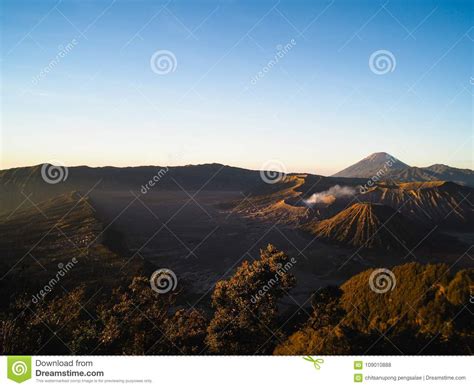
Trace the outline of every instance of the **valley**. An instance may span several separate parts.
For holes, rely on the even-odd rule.
[[[0,172],[3,211],[0,217],[0,243],[3,309],[22,295],[34,294],[66,264],[74,258],[78,262],[45,299],[66,297],[71,289],[82,289],[98,306],[136,277],[148,278],[156,269],[164,268],[172,270],[178,280],[175,308],[196,309],[212,315],[211,297],[218,283],[229,279],[243,266],[258,262],[263,250],[270,246],[277,247],[293,260],[291,272],[297,282],[278,301],[282,330],[289,333],[309,314],[315,292],[343,284],[356,275],[373,268],[390,268],[409,263],[448,265],[450,272],[472,267],[474,211],[472,204],[474,188],[444,181],[408,182],[381,181],[374,183],[369,190],[360,190],[366,179],[360,178],[330,177],[308,174],[288,174],[270,185],[261,179],[260,172],[213,164],[208,165],[170,168],[145,194],[139,189],[160,167],[134,168],[130,169],[71,167],[65,184],[51,185],[41,180],[40,169],[35,167]]]

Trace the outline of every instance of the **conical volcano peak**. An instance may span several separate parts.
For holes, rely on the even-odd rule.
[[[382,171],[384,174],[392,170],[404,169],[410,167],[393,156],[385,152],[378,152],[370,155],[356,163],[333,175],[335,177],[367,178],[377,175]]]

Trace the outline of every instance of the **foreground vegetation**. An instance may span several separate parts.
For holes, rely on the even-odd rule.
[[[397,281],[396,287],[387,293],[376,293],[368,286],[371,269],[356,275],[339,287],[331,286],[314,293],[307,322],[299,323],[284,318],[279,308],[281,299],[288,295],[296,281],[288,268],[289,258],[283,253],[270,245],[261,251],[260,259],[252,263],[244,262],[230,279],[217,282],[211,298],[211,308],[204,310],[193,308],[178,308],[175,303],[179,293],[158,294],[150,288],[149,278],[142,276],[135,276],[127,287],[119,287],[98,296],[84,286],[59,294],[51,293],[37,303],[31,302],[31,294],[17,295],[0,315],[0,353],[6,354],[269,354],[471,354],[474,347],[474,325],[471,317],[470,290],[474,277],[474,269],[465,269],[454,273],[444,264],[428,265],[409,263],[392,268]]]

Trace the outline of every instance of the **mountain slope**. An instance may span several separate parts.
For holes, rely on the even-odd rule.
[[[421,168],[417,167],[409,167],[404,169],[389,171],[386,176],[395,181],[405,182],[426,181],[431,181],[435,180],[440,181],[449,181],[466,186],[474,187],[474,171],[467,169],[460,169],[440,164],[436,164],[431,166]]]
[[[60,292],[74,287],[87,285],[94,289],[118,286],[124,281],[135,275],[144,273],[146,264],[143,260],[123,258],[112,251],[119,247],[121,238],[99,220],[94,209],[88,199],[82,197],[76,192],[71,192],[38,204],[33,207],[15,212],[12,216],[0,216],[0,276],[2,283],[0,290],[0,297],[7,303],[9,295],[25,292],[36,294],[53,279],[57,280],[51,292]],[[58,271],[68,269],[63,276]]]
[[[333,217],[319,222],[312,223],[308,228],[315,236],[335,242],[358,247],[393,249],[399,249],[406,245],[409,249],[412,243],[419,234],[414,226],[402,215],[390,207],[378,204],[362,203],[357,203],[342,211]]]
[[[471,225],[474,221],[474,209],[473,204],[474,194],[474,190],[468,187],[461,186],[451,182],[434,181],[432,182],[416,182],[392,184],[381,183],[375,186],[360,196],[360,200],[373,203],[381,203],[396,209],[408,218],[418,221],[426,225],[453,226]]]
[[[360,179],[352,177],[352,182],[346,178],[329,178],[321,177],[316,180],[312,176],[300,175],[288,175],[279,185],[272,185],[273,192],[266,194],[252,196],[232,207],[236,213],[262,221],[284,223],[299,226],[312,222],[312,223],[333,217],[356,201],[385,205],[400,212],[406,219],[429,228],[437,227],[462,230],[474,226],[474,189],[454,183],[441,181],[393,183],[387,182],[378,182],[373,186],[361,192],[360,187]],[[353,190],[354,194],[335,198],[333,203],[307,204],[312,195],[324,193],[339,187],[343,187],[348,191]],[[344,179],[345,185],[341,186]]]
[[[467,186],[474,187],[474,171],[469,169],[461,169],[452,167],[442,164],[436,164],[426,167],[412,167],[402,162],[389,154],[382,152],[371,154],[371,155],[333,175],[333,177],[362,178],[367,179],[377,177],[378,181],[390,180],[398,182],[448,181]]]
[[[370,178],[382,174],[382,175],[391,170],[408,168],[409,166],[387,153],[383,152],[377,152],[379,153],[374,153],[354,164],[333,175],[335,177],[365,178]]]
[[[28,194],[33,202],[40,202],[73,191],[88,192],[92,189],[96,191],[119,191],[141,193],[143,194],[143,190],[150,191],[162,190],[193,191],[204,189],[208,190],[239,191],[245,192],[257,186],[271,186],[264,183],[260,176],[261,172],[217,164],[203,164],[178,167],[145,166],[139,167],[99,167],[95,168],[84,166],[62,168],[63,175],[68,178],[55,184],[50,184],[43,178],[42,171],[43,165],[10,169],[0,171],[0,214],[14,210],[18,205],[29,206],[30,202],[24,200]]]
[[[395,354],[400,353],[418,355],[460,354],[471,355],[474,344],[474,326],[470,311],[465,308],[471,296],[469,290],[474,278],[474,269],[455,269],[445,264],[431,264],[408,263],[376,272],[373,268],[356,274],[339,287],[328,287],[316,292],[313,298],[313,311],[308,321],[276,348],[274,354],[285,355],[324,354]],[[385,333],[382,339],[379,333]]]

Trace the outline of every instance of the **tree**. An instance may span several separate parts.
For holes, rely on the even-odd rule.
[[[341,290],[336,286],[328,286],[315,293],[312,298],[312,306],[313,310],[310,318],[307,323],[314,329],[318,329],[324,327],[336,325],[342,318],[345,312],[339,305],[339,299],[342,294]]]
[[[277,327],[277,301],[295,285],[295,278],[289,272],[296,261],[293,257],[290,261],[283,252],[279,251],[272,245],[268,245],[266,249],[260,250],[260,259],[251,263],[244,261],[232,278],[218,282],[212,296],[212,305],[216,310],[208,329],[207,344],[211,352],[219,354],[265,354],[272,351],[276,343],[282,339]]]
[[[34,303],[25,295],[18,297],[10,306],[8,315],[0,320],[0,353],[17,354],[29,354],[39,352],[43,354],[69,354],[86,353],[97,344],[97,329],[89,312],[83,307],[86,303],[84,287],[73,288],[70,292],[50,298],[46,298]]]
[[[100,352],[115,354],[164,354],[169,348],[169,342],[164,334],[169,320],[169,310],[174,300],[174,295],[170,293],[166,294],[159,294],[152,290],[148,279],[144,277],[134,277],[127,290],[118,289],[114,291],[114,300],[110,303],[99,307],[99,316],[103,326],[100,336]]]
[[[174,315],[170,321],[166,331],[166,336],[172,346],[169,348],[169,354],[184,354],[188,355],[197,354],[201,354],[206,350],[205,345],[206,330],[209,322],[201,311],[194,309],[189,310],[179,309]]]
[[[306,324],[275,349],[274,354],[396,354],[400,351],[404,354],[471,354],[474,347],[473,327],[469,305],[471,279],[474,277],[474,269],[465,269],[453,275],[445,264],[425,265],[417,263],[408,263],[393,268],[393,275],[397,282],[393,290],[382,293],[374,292],[369,285],[372,270],[365,271],[352,277],[340,287],[340,291],[327,289],[316,295],[313,301],[313,313]]]

